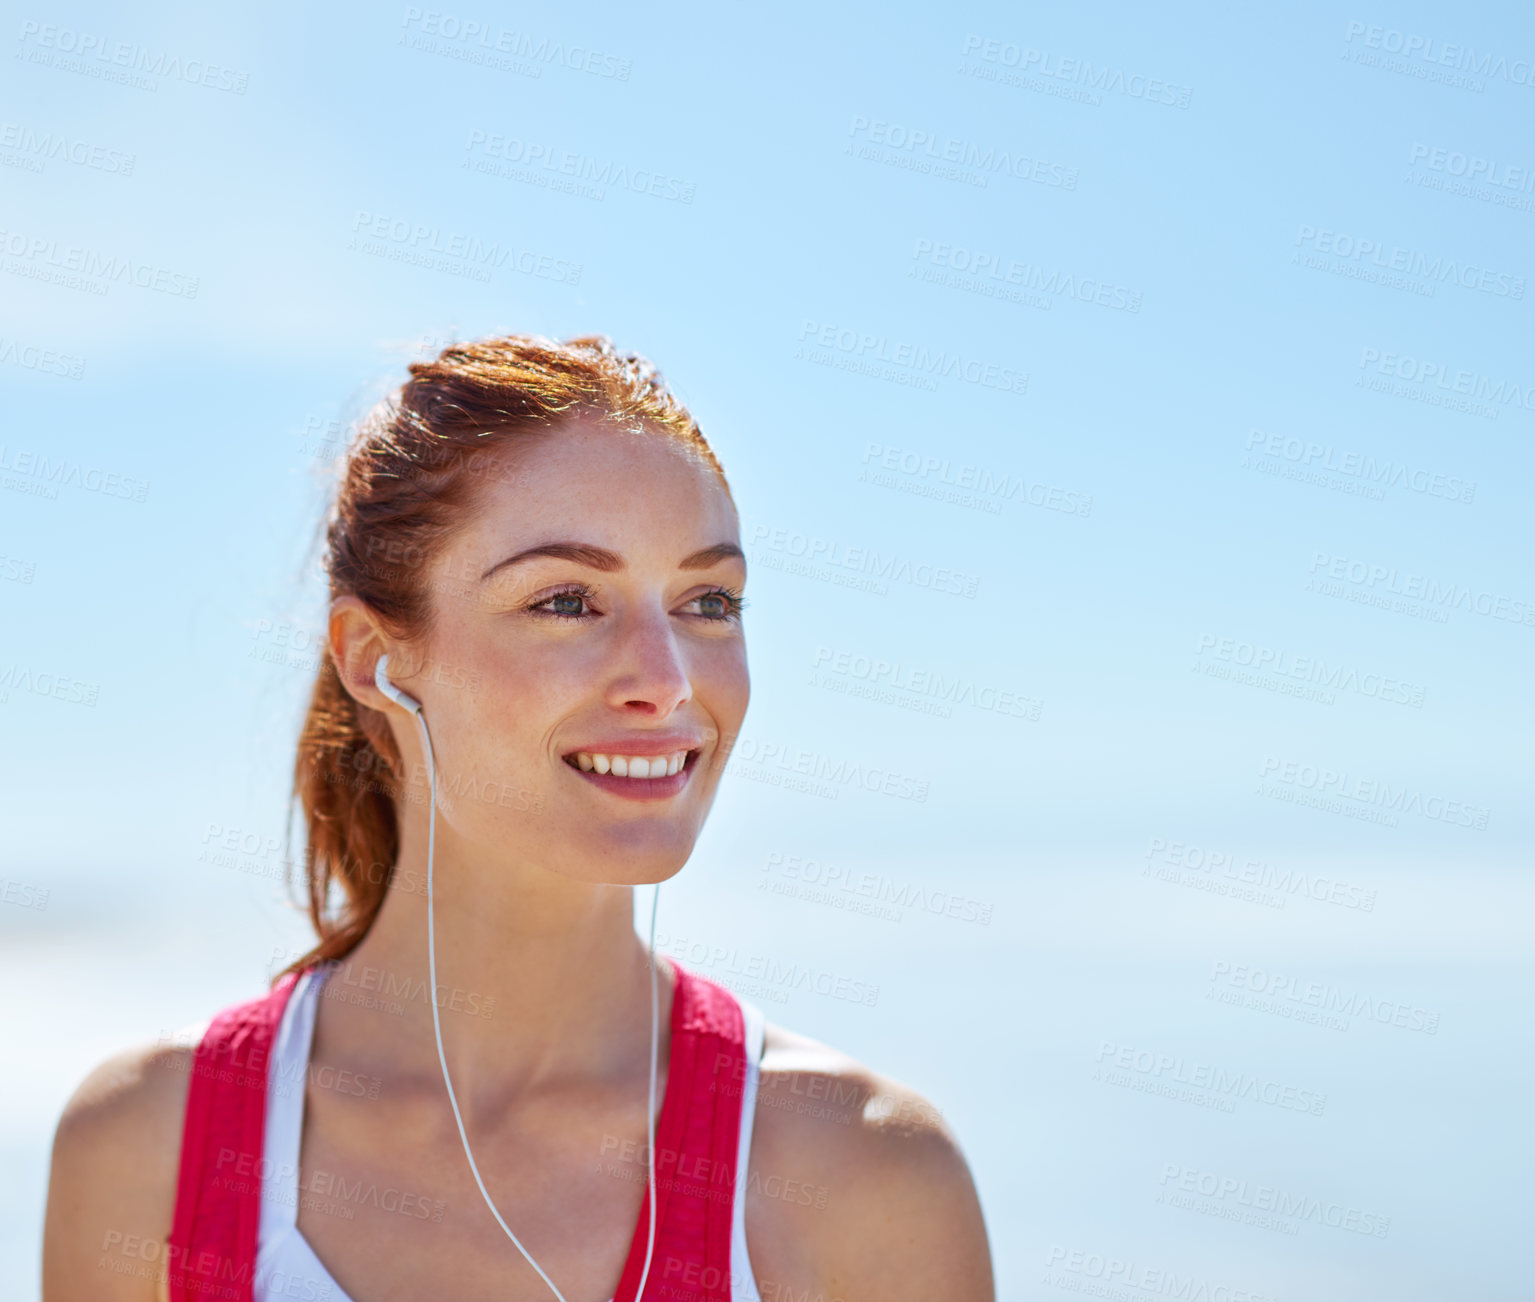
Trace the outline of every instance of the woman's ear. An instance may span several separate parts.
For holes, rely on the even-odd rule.
[[[402,655],[400,644],[388,635],[375,613],[359,597],[348,595],[336,599],[331,605],[328,628],[329,649],[342,688],[357,705],[357,726],[396,780],[403,780],[406,762],[400,736],[396,733],[398,714],[376,684],[375,672],[378,661],[392,652],[396,660]],[[391,661],[391,671],[404,673],[408,666],[397,671]],[[414,744],[407,738],[405,745]]]
[[[375,684],[375,668],[379,659],[394,650],[394,645],[367,604],[354,595],[344,595],[331,602],[328,624],[329,648],[343,687],[356,702],[373,710],[383,711],[389,708],[389,702]]]

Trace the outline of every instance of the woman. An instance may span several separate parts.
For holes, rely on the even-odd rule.
[[[293,1297],[352,1302],[404,1299],[635,1299],[793,1299],[991,1302],[994,1284],[974,1182],[953,1136],[922,1097],[829,1047],[764,1021],[755,1006],[644,945],[633,927],[633,887],[670,879],[689,859],[749,700],[738,517],[724,473],[702,434],[650,364],[595,336],[562,343],[516,335],[446,348],[373,415],[351,450],[328,531],[329,641],[300,740],[294,788],[306,818],[309,909],[320,940],[260,998],[221,1013],[186,1044],[141,1046],[102,1063],[68,1101],[55,1138],[44,1242],[45,1300]]]

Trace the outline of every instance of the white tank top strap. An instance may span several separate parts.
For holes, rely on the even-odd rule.
[[[745,1198],[748,1181],[748,1165],[765,1030],[765,1016],[757,1005],[737,995],[744,1017],[746,1072],[741,1098],[739,1138],[733,1195],[731,1262],[731,1302],[762,1302],[750,1263],[745,1234]]]
[[[306,972],[298,979],[285,1007],[275,1037],[268,1071],[268,1091],[262,1161],[262,1201],[258,1231],[258,1257],[269,1241],[276,1240],[297,1225],[299,1174],[305,1087],[315,1021],[315,997],[330,969],[324,967]]]
[[[317,1003],[322,986],[337,964],[331,962],[302,975],[291,993],[275,1035],[269,1072],[262,1177],[262,1199],[258,1225],[256,1266],[252,1283],[252,1302],[278,1302],[297,1297],[320,1302],[352,1302],[332,1277],[297,1228],[300,1192],[300,1160],[305,1094]]]

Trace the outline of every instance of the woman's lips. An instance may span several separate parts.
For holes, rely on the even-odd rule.
[[[594,770],[584,771],[577,765],[573,756],[567,757],[565,763],[578,777],[621,798],[642,801],[652,801],[666,799],[682,791],[689,781],[691,772],[702,751],[695,749],[688,751],[683,766],[673,775],[655,778],[639,778],[621,777],[612,773],[602,774]]]

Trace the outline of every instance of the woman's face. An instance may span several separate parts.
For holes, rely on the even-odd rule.
[[[424,643],[401,647],[390,662],[396,684],[421,700],[438,765],[439,826],[464,846],[581,880],[628,884],[661,881],[677,871],[691,854],[749,701],[749,676],[742,623],[734,604],[746,581],[736,511],[716,472],[664,436],[575,423],[484,455],[476,463],[473,515],[425,568],[435,623]],[[657,774],[673,767],[684,753],[682,770],[665,777],[635,777],[640,758]],[[415,731],[406,719],[396,736]]]

